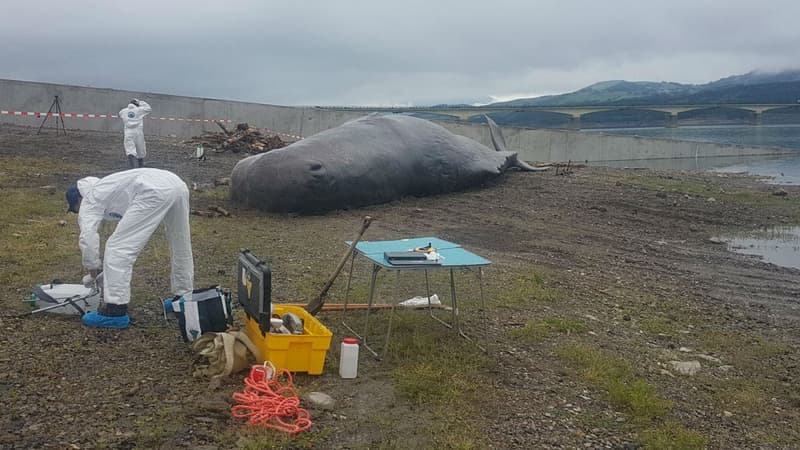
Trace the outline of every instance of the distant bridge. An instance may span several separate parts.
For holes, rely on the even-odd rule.
[[[720,108],[745,110],[753,113],[752,120],[752,125],[760,125],[763,112],[772,110],[795,107],[800,108],[800,103],[772,104],[704,104],[682,105],[606,105],[584,106],[489,106],[419,107],[374,107],[340,106],[317,107],[325,110],[401,113],[424,113],[448,115],[456,117],[461,120],[466,120],[473,116],[503,111],[522,112],[548,112],[566,115],[570,117],[569,129],[580,129],[581,117],[587,114],[605,111],[628,110],[641,110],[656,111],[665,113],[667,127],[678,127],[678,114],[689,111]]]

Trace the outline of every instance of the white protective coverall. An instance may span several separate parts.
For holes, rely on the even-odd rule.
[[[151,112],[151,106],[144,101],[138,99],[139,107],[131,103],[119,112],[119,117],[123,120],[124,126],[124,147],[126,155],[132,155],[139,159],[145,158],[146,154],[146,149],[143,128],[143,118]]]
[[[115,173],[102,178],[86,177],[76,183],[82,199],[78,215],[80,230],[79,244],[84,267],[89,270],[103,269],[104,302],[111,304],[128,304],[130,300],[130,284],[133,266],[139,254],[159,224],[164,221],[171,254],[171,289],[173,294],[189,297],[193,289],[193,277],[194,273],[189,221],[189,192],[185,183],[175,174],[164,170],[149,168],[138,168]],[[115,230],[106,242],[104,258],[101,264],[100,254],[99,226],[103,219],[119,221]]]

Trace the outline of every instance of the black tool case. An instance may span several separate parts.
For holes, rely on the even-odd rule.
[[[267,333],[270,327],[271,307],[271,270],[269,264],[255,256],[249,249],[241,249],[238,257],[237,278],[237,296],[239,304],[244,308],[248,318],[257,322],[262,333]]]

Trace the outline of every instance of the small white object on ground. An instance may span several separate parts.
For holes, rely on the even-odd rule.
[[[414,297],[399,303],[400,306],[407,307],[421,307],[428,306],[428,298],[423,296],[416,296]],[[430,305],[441,305],[441,301],[439,299],[437,294],[430,295]]]

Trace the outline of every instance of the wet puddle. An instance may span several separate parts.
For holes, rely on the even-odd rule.
[[[789,227],[778,227],[748,232],[732,236],[725,236],[720,239],[726,242],[729,250],[742,254],[762,256],[763,261],[781,266],[800,269],[800,227],[796,226]]]

